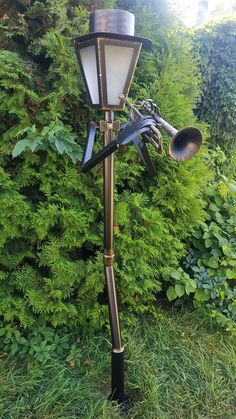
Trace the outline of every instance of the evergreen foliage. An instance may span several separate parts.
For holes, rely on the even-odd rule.
[[[236,145],[236,94],[235,90],[236,82],[236,17],[228,19],[224,19],[217,22],[211,23],[195,31],[195,35],[194,50],[198,58],[199,70],[202,78],[201,85],[201,93],[197,102],[196,113],[199,119],[208,123],[211,140],[210,146],[214,147],[217,143],[231,154]]]
[[[107,308],[104,303],[104,284],[102,258],[103,213],[102,206],[102,165],[96,168],[86,176],[80,173],[80,154],[85,142],[87,125],[90,120],[100,120],[99,112],[90,110],[71,40],[76,35],[85,33],[88,29],[88,13],[96,7],[114,7],[114,2],[67,0],[29,1],[6,2],[1,21],[0,86],[1,182],[0,199],[1,217],[0,266],[1,270],[0,313],[3,324],[21,326],[31,331],[35,325],[49,324],[55,327],[65,325],[95,328],[108,322]],[[131,147],[126,150],[122,149],[116,156],[115,179],[116,218],[115,223],[116,255],[116,271],[122,314],[126,321],[133,321],[132,313],[156,312],[154,302],[158,290],[166,290],[169,284],[163,280],[165,266],[178,268],[180,259],[187,253],[185,241],[204,218],[201,190],[209,178],[209,172],[200,154],[190,161],[179,165],[165,156],[153,155],[157,171],[153,179],[146,173],[135,151]],[[155,46],[152,54],[143,54],[138,67],[131,93],[133,100],[151,97],[160,105],[163,117],[178,127],[195,123],[192,108],[197,91],[197,79],[188,41],[179,31],[173,17],[165,11],[164,0],[158,0],[154,13],[150,2],[121,2],[124,9],[132,9],[137,17],[137,34],[151,36]],[[127,119],[127,115],[116,116]]]

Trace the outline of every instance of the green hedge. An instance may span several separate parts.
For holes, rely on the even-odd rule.
[[[7,15],[1,18],[0,87],[1,181],[0,198],[1,214],[0,262],[1,276],[0,299],[0,314],[3,325],[10,324],[30,329],[45,322],[55,327],[63,325],[94,328],[107,323],[107,309],[104,303],[104,284],[102,258],[103,213],[102,208],[102,165],[85,176],[81,174],[78,160],[85,143],[87,124],[91,119],[100,120],[101,113],[90,110],[71,40],[76,35],[88,31],[88,14],[94,4],[81,1],[43,1],[15,1],[8,4]],[[178,268],[180,259],[187,253],[185,242],[194,228],[204,220],[202,189],[210,176],[201,154],[192,160],[179,165],[165,156],[152,155],[158,172],[152,179],[147,174],[134,149],[130,147],[116,154],[115,177],[115,210],[116,271],[122,315],[127,321],[133,321],[132,313],[156,312],[154,301],[159,290],[166,290],[170,285],[163,280],[163,269],[167,266]],[[198,90],[194,64],[191,58],[189,44],[184,35],[179,32],[172,16],[166,12],[161,1],[154,11],[147,3],[132,2],[140,35],[145,35],[146,22],[154,44],[154,54],[142,54],[131,93],[132,99],[152,97],[160,106],[164,117],[178,127],[195,123],[191,109]],[[127,119],[127,115],[122,114],[116,117]],[[97,150],[101,141],[98,137]]]
[[[211,139],[210,146],[220,145],[231,154],[236,145],[236,93],[235,89],[236,83],[236,20],[235,16],[229,19],[224,19],[217,22],[210,23],[195,31],[194,51],[198,58],[199,71],[202,79],[201,84],[201,93],[197,102],[196,113],[199,118],[209,124],[209,131]]]

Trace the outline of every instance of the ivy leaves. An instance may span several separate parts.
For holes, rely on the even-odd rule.
[[[75,142],[76,136],[75,134],[71,133],[69,128],[62,124],[52,124],[52,125],[44,127],[41,132],[38,132],[36,126],[27,127],[17,132],[19,136],[26,134],[26,137],[18,141],[15,146],[12,152],[13,158],[18,156],[27,149],[27,148],[33,152],[40,150],[46,150],[47,148],[51,148],[56,151],[61,155],[66,154],[70,157],[74,164],[82,159],[82,151],[80,146]]]
[[[224,147],[225,149],[232,150],[236,144],[235,140],[236,120],[235,116],[236,110],[236,97],[235,93],[236,77],[236,22],[235,18],[221,20],[216,23],[211,23],[195,32],[194,53],[197,55],[199,68],[201,75],[201,94],[197,101],[196,113],[199,118],[209,124],[209,131],[211,135],[211,141]]]

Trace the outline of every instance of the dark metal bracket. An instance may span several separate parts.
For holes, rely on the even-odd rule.
[[[155,173],[153,164],[146,145],[150,140],[150,130],[155,123],[154,117],[144,116],[126,124],[119,121],[110,122],[104,121],[100,121],[99,126],[93,122],[89,123],[88,133],[85,150],[83,155],[81,172],[87,172],[115,151],[122,145],[126,145],[132,142],[136,148],[147,169],[152,176]],[[100,151],[93,156],[92,153],[96,132],[98,128],[102,132],[111,131],[120,132],[117,138],[112,141],[108,144]],[[141,140],[139,140],[138,136],[141,136]]]
[[[88,129],[88,133],[86,141],[86,143],[84,151],[82,158],[82,163],[84,166],[84,162],[85,163],[91,159],[94,143],[95,138],[98,127],[96,123],[92,122],[90,122]]]

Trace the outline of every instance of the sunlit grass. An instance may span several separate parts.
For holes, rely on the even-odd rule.
[[[126,418],[172,419],[173,418],[232,419],[236,418],[236,350],[235,339],[224,334],[220,331],[213,331],[209,325],[201,325],[197,314],[183,314],[179,315],[175,313],[161,318],[155,322],[150,320],[141,321],[138,327],[130,331],[126,347],[126,388],[132,399],[133,404]],[[0,417],[6,419],[21,419],[94,418],[114,419],[121,417],[117,406],[107,401],[110,385],[110,359],[109,342],[106,335],[84,339],[81,343],[82,359],[80,367],[71,367],[63,359],[48,361],[44,366],[33,360],[23,362],[17,358],[11,359],[5,355],[1,354],[0,379]]]

